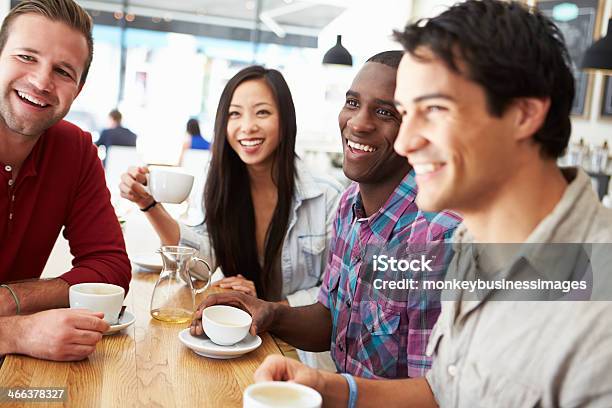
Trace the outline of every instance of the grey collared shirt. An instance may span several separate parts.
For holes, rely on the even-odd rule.
[[[433,366],[426,377],[440,407],[612,407],[612,301],[563,301],[543,302],[521,301],[473,301],[443,302],[441,315],[430,337],[427,353],[434,356]],[[569,169],[563,172],[570,183],[561,200],[554,209],[536,228],[526,242],[534,243],[612,243],[612,211],[603,208],[591,188],[588,176],[582,172]],[[457,231],[456,240],[460,243],[471,242],[468,230],[463,226]],[[526,254],[527,259],[537,265],[537,253]],[[460,277],[466,271],[454,271]],[[516,263],[526,258],[517,256]],[[462,264],[462,269],[475,266]]]

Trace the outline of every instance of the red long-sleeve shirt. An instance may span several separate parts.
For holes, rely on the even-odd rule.
[[[110,195],[106,186],[103,168],[89,134],[68,122],[60,121],[41,136],[32,151],[23,164],[14,184],[12,180],[12,168],[5,163],[0,163],[0,282],[5,282],[40,277],[45,265],[62,227],[64,236],[68,240],[73,258],[73,268],[60,277],[71,285],[82,282],[103,282],[117,284],[128,290],[131,274],[131,270],[121,230],[110,201]]]

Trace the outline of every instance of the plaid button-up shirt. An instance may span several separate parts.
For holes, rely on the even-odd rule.
[[[351,185],[342,196],[334,226],[328,262],[318,300],[331,311],[332,319],[331,355],[339,371],[367,378],[399,378],[423,376],[431,365],[431,359],[424,354],[428,338],[440,312],[439,298],[421,290],[380,290],[380,280],[375,288],[375,280],[428,279],[442,279],[450,256],[444,243],[449,241],[461,220],[456,214],[450,212],[430,213],[420,211],[415,202],[417,188],[412,170],[401,182],[380,210],[366,218],[357,183]],[[427,258],[434,259],[433,273],[374,271],[373,264],[374,254],[380,259],[381,254],[404,260]]]

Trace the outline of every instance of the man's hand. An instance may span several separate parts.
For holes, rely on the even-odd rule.
[[[103,313],[95,313],[82,309],[55,309],[19,317],[14,340],[16,354],[23,354],[42,359],[60,361],[71,361],[82,360],[94,352],[97,343],[101,340],[103,335],[110,327],[103,319]]]
[[[298,383],[316,389],[319,393],[323,393],[324,387],[324,379],[322,375],[319,371],[309,367],[293,359],[277,355],[272,355],[267,357],[254,374],[254,378],[255,382],[273,381],[288,381]]]
[[[253,321],[250,330],[251,335],[267,331],[274,323],[276,307],[285,307],[272,302],[267,302],[246,294],[237,292],[231,293],[226,293],[209,295],[199,306],[194,316],[190,329],[192,335],[203,335],[202,320],[202,311],[207,307],[220,304],[234,306],[244,310],[252,316]]]
[[[247,279],[243,275],[238,274],[237,276],[227,277],[220,280],[212,284],[212,286],[216,286],[221,288],[230,289],[244,293],[252,296],[257,297],[256,288],[254,282]]]

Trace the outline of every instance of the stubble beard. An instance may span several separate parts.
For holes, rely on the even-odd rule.
[[[57,123],[67,114],[68,110],[67,108],[64,112],[59,112],[49,117],[37,118],[27,117],[30,115],[17,115],[14,111],[9,100],[10,94],[5,94],[0,102],[0,120],[6,129],[10,131],[29,138],[35,138],[39,136],[45,131]]]

